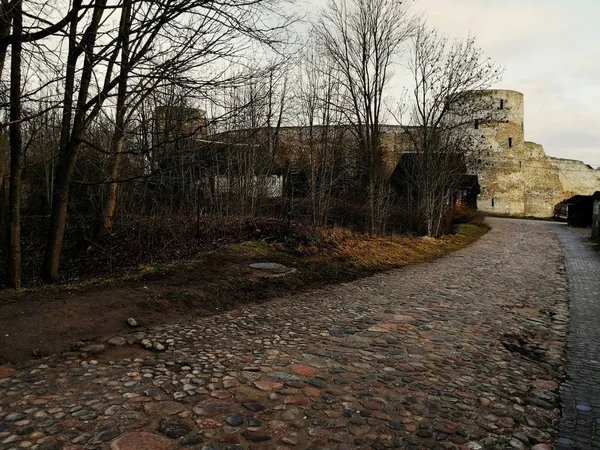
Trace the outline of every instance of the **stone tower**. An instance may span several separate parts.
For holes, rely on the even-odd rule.
[[[484,140],[484,164],[479,173],[482,191],[478,201],[478,208],[486,212],[506,215],[550,217],[552,213],[557,193],[561,186],[557,170],[547,159],[542,146],[525,141],[524,128],[524,97],[522,93],[509,90],[490,90],[476,93],[485,97],[492,110],[489,117],[473,125],[474,133],[480,133]]]

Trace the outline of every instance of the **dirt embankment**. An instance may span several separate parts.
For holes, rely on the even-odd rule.
[[[398,237],[373,237],[342,230],[331,230],[312,240],[289,243],[247,242],[226,246],[222,250],[202,253],[196,261],[147,268],[137,275],[127,279],[90,284],[40,288],[19,292],[3,291],[0,295],[0,363],[18,364],[34,357],[77,349],[77,343],[101,342],[109,338],[128,333],[127,318],[134,317],[143,329],[153,325],[187,320],[220,312],[251,302],[263,302],[276,296],[287,295],[332,283],[348,281],[405,265],[428,261],[466,246],[485,234],[487,226],[461,225],[455,234],[438,239]],[[248,266],[257,262],[275,262],[296,270],[283,276],[274,276]]]

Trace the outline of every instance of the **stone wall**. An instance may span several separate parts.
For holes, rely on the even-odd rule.
[[[514,91],[485,91],[496,100],[496,107],[502,99],[502,107],[507,109],[506,120],[484,123],[478,127],[486,141],[488,150],[484,158],[484,165],[479,174],[482,191],[478,201],[479,209],[486,212],[516,216],[551,217],[556,204],[565,199],[577,194],[590,195],[600,189],[600,170],[596,170],[580,161],[548,157],[541,145],[525,141],[523,117],[524,113],[523,95]]]
[[[280,167],[308,167],[312,164],[323,164],[327,167],[343,161],[347,165],[352,166],[360,163],[359,149],[355,135],[350,126],[336,126],[327,127],[318,126],[308,127],[281,127],[278,131],[275,160]],[[409,147],[408,137],[403,126],[383,125],[381,131],[381,153],[383,175],[390,178],[402,155]],[[266,149],[269,147],[269,139],[274,139],[275,130],[271,130],[270,135],[267,128],[256,130],[241,130],[214,135],[213,138],[228,142],[239,144],[257,145]]]
[[[485,108],[491,108],[491,114],[481,109],[481,118],[470,126],[475,136],[484,140],[483,164],[478,173],[482,190],[478,200],[478,208],[484,212],[516,216],[552,217],[555,204],[576,194],[590,195],[600,190],[600,172],[579,161],[548,157],[541,145],[525,140],[524,121],[524,97],[522,93],[508,90],[473,91],[473,99],[484,100]],[[326,129],[316,125],[312,130],[307,127],[284,127],[280,129],[275,160],[282,167],[289,165],[297,167],[318,163],[328,165],[342,157],[350,165],[360,162],[356,139],[348,126],[337,126]],[[382,130],[382,146],[383,172],[390,178],[403,152],[410,151],[410,142],[403,126],[383,125]],[[251,136],[244,138],[242,129],[236,133],[243,143],[253,142],[268,148],[266,130],[251,131]],[[232,133],[226,133],[231,139]]]
[[[557,170],[563,189],[563,191],[567,198],[577,194],[590,195],[596,191],[600,190],[600,170],[596,170],[583,162],[574,160],[550,157],[549,159],[552,166]]]

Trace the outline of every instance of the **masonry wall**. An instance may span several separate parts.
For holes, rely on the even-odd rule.
[[[518,92],[509,90],[474,91],[474,98],[485,101],[492,110],[492,114],[482,113],[481,119],[471,125],[471,129],[475,136],[484,138],[483,166],[478,171],[481,193],[478,200],[478,208],[484,212],[515,216],[552,217],[555,204],[576,194],[590,195],[600,190],[600,172],[579,161],[548,157],[541,145],[525,140],[524,117],[524,95]],[[282,167],[321,163],[326,165],[331,164],[338,158],[343,158],[350,165],[359,161],[357,141],[348,126],[338,126],[327,129],[317,126],[311,130],[307,127],[284,127],[280,129],[275,160]],[[404,127],[384,125],[382,129],[382,147],[383,169],[386,176],[391,176],[403,152],[410,151],[410,143]],[[266,146],[268,141],[265,130],[252,131],[252,142],[262,142]],[[323,132],[329,133],[324,140]]]
[[[507,109],[506,120],[487,123],[480,126],[487,145],[487,153],[484,158],[485,163],[479,174],[482,193],[478,200],[478,208],[485,212],[515,216],[552,217],[555,204],[576,194],[590,195],[600,189],[600,170],[596,170],[580,161],[548,157],[541,145],[525,141],[524,125],[523,121],[524,113],[523,95],[514,91],[485,91],[497,102],[503,99],[502,106]]]
[[[557,171],[563,188],[563,191],[567,198],[577,194],[587,195],[591,195],[596,191],[600,190],[600,170],[595,170],[588,165],[580,161],[574,160],[549,157],[550,163]]]
[[[475,133],[480,133],[485,142],[483,158],[484,162],[479,172],[479,179],[482,190],[478,200],[478,208],[486,212],[513,215],[523,215],[525,211],[524,181],[520,162],[525,153],[524,122],[524,108],[523,95],[515,91],[503,91],[495,90],[491,91],[478,92],[478,96],[487,96],[491,98],[490,107],[494,109],[493,113],[499,117],[494,120],[480,123],[477,128],[473,128]]]

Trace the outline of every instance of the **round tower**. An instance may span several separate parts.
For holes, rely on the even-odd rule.
[[[522,93],[510,90],[487,90],[477,92],[476,97],[481,100],[482,109],[479,115],[480,119],[475,121],[473,127],[475,133],[480,133],[483,140],[482,151],[482,166],[479,171],[479,179],[482,189],[478,202],[478,208],[484,211],[501,214],[522,215],[525,211],[525,202],[522,178],[522,160],[526,156],[527,148],[524,135],[524,97]]]
[[[510,90],[488,90],[484,91],[477,91],[476,96],[479,101],[478,107],[481,111],[476,113],[480,118],[474,123],[474,128],[480,131],[486,142],[486,150],[493,155],[499,152],[520,156],[524,149],[524,97],[522,93]]]

